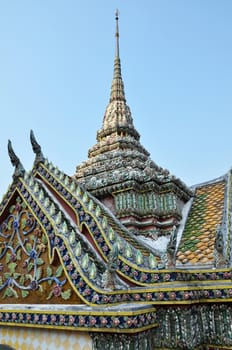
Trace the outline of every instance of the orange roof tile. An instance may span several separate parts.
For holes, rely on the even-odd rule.
[[[177,263],[186,264],[192,264],[213,263],[213,258],[214,245],[217,225],[221,224],[223,215],[225,192],[225,181],[221,180],[220,182],[205,184],[196,189],[194,198],[182,236],[177,255]]]

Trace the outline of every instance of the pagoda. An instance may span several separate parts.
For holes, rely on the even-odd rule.
[[[126,102],[124,87],[121,71],[121,65],[119,53],[118,13],[116,11],[116,43],[114,63],[114,71],[109,102],[106,109],[101,129],[97,133],[97,143],[88,151],[88,160],[77,167],[75,177],[83,186],[109,208],[131,232],[140,236],[156,238],[169,235],[174,226],[178,226],[182,216],[181,212],[184,205],[190,198],[193,192],[180,180],[170,174],[169,171],[158,166],[151,159],[148,151],[140,144],[140,136],[134,125],[130,109]]]

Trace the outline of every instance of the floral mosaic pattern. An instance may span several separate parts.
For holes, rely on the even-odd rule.
[[[21,323],[25,325],[38,325],[46,327],[60,328],[67,327],[70,329],[76,329],[87,330],[91,329],[93,330],[100,329],[103,331],[107,329],[128,331],[132,330],[155,327],[156,325],[156,315],[155,310],[151,311],[142,311],[138,314],[125,315],[121,312],[116,315],[111,314],[99,316],[105,312],[98,312],[98,314],[87,315],[83,310],[82,314],[70,313],[60,313],[55,311],[52,313],[46,311],[36,312],[12,311],[8,310],[0,312],[0,324],[15,323]]]
[[[18,196],[14,205],[11,205],[8,216],[3,222],[0,227],[0,268],[1,272],[0,279],[0,290],[2,299],[15,298],[19,298],[26,299],[32,291],[38,291],[41,293],[45,292],[47,301],[53,297],[60,297],[65,300],[69,299],[71,293],[71,289],[65,290],[63,288],[66,283],[66,278],[64,278],[63,268],[61,265],[54,269],[46,265],[46,259],[48,247],[48,243],[47,238],[36,221],[34,217],[20,197]]]

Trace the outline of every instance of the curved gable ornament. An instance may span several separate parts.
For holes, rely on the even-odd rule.
[[[30,139],[33,151],[36,155],[34,162],[34,166],[37,167],[39,163],[43,163],[45,159],[42,152],[41,147],[37,141],[34,135],[34,133],[32,129],[30,132]]]
[[[25,171],[25,170],[20,160],[15,153],[13,149],[12,144],[10,140],[8,140],[8,153],[12,164],[15,168],[15,170],[13,176],[13,180],[16,181],[21,177],[24,177]]]

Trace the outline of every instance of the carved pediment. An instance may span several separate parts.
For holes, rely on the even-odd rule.
[[[34,215],[27,204],[16,190],[7,206],[2,214],[5,219],[1,221],[0,228],[0,291],[1,303],[37,303],[46,304],[71,302],[80,303],[78,296],[73,293],[72,288],[65,274],[63,265],[55,252],[52,259],[50,257],[50,246],[47,234]]]

